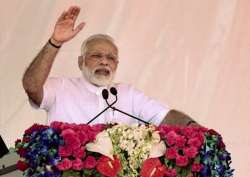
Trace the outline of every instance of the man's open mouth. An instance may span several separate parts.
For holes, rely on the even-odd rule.
[[[108,69],[102,68],[100,69],[95,70],[95,74],[107,76],[110,75],[110,71]]]

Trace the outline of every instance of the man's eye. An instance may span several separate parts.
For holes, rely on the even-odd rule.
[[[115,57],[112,56],[108,56],[108,59],[113,60],[115,60]]]
[[[91,57],[98,58],[102,58],[102,55],[100,54],[94,54],[92,55],[91,56]]]
[[[117,57],[111,55],[107,57],[108,59],[113,61],[117,60]]]

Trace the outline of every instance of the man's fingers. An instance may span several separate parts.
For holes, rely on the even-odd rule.
[[[73,16],[72,21],[73,19],[73,26],[74,26],[77,18],[80,12],[80,9],[74,9],[76,10],[72,13],[74,13]]]
[[[72,11],[73,17],[74,22],[78,16],[80,12],[80,8],[76,8]]]
[[[83,22],[79,24],[73,31],[73,36],[74,36],[82,30],[85,25],[85,23]]]
[[[68,12],[64,11],[63,12],[58,19],[57,22],[64,20],[67,13]]]
[[[76,6],[70,6],[68,10],[64,11],[63,12],[58,19],[57,22],[62,22],[60,21],[71,19],[75,22],[77,17],[78,17],[78,16],[80,12],[80,7]]]

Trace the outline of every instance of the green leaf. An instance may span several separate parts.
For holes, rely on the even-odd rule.
[[[80,172],[75,171],[71,170],[63,172],[62,177],[66,177],[70,176],[77,177],[81,177]]]

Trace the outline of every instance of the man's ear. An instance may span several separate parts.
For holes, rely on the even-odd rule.
[[[83,56],[78,56],[78,66],[81,71],[82,67],[84,60]]]

